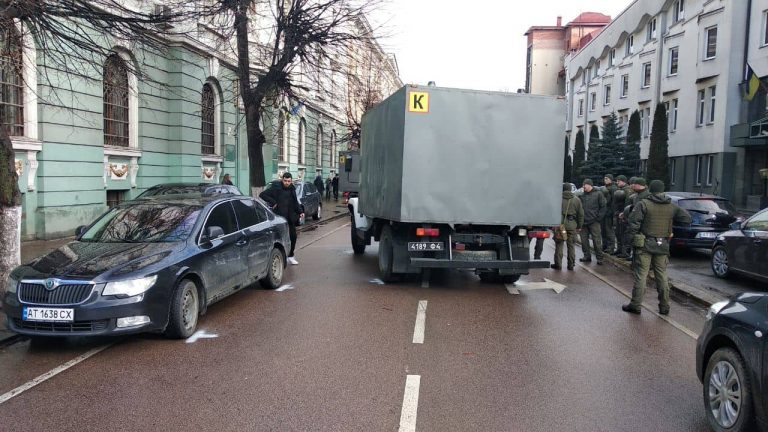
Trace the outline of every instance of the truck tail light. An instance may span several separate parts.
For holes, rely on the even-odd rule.
[[[537,238],[546,239],[550,237],[550,235],[548,231],[531,231],[527,234],[529,238]]]
[[[439,229],[435,228],[417,228],[416,231],[416,235],[419,237],[438,237],[440,234]]]

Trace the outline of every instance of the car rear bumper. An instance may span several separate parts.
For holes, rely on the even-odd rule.
[[[678,248],[701,249],[711,249],[715,242],[716,238],[702,238],[698,239],[692,238],[673,238],[671,244],[672,247]]]
[[[413,267],[422,268],[469,268],[492,269],[507,269],[524,271],[535,268],[549,268],[551,262],[538,260],[532,261],[514,260],[472,261],[466,261],[445,259],[429,258],[417,258],[411,257],[410,262]]]

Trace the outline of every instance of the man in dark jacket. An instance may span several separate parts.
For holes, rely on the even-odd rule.
[[[606,206],[607,210],[604,218],[601,223],[601,230],[603,241],[603,250],[609,254],[613,254],[616,245],[615,228],[613,205],[614,194],[617,190],[617,186],[614,182],[614,177],[611,173],[604,176],[604,185],[603,192],[606,199]]]
[[[629,256],[628,245],[625,238],[626,228],[627,222],[620,216],[627,204],[629,196],[633,193],[627,182],[627,178],[623,174],[616,177],[617,183],[617,189],[614,193],[612,213],[616,223],[615,228],[615,236],[617,243],[617,247],[615,253],[616,256],[625,258]]]
[[[664,183],[658,180],[653,180],[650,185],[650,197],[639,200],[635,205],[629,218],[629,232],[632,237],[635,257],[633,263],[634,284],[630,303],[622,306],[623,311],[640,315],[649,271],[653,269],[657,287],[659,304],[659,313],[666,316],[669,312],[669,289],[666,271],[669,255],[669,242],[673,232],[673,224],[691,224],[691,217],[686,211],[671,203],[671,199],[664,194]]]
[[[576,232],[581,229],[584,222],[584,213],[581,201],[577,199],[571,190],[571,183],[564,183],[563,187],[561,213],[561,220],[566,229],[566,241],[561,241],[555,240],[556,244],[556,248],[554,262],[551,267],[560,271],[563,257],[563,243],[567,244],[567,266],[568,270],[574,270],[576,256],[575,249]]]
[[[339,184],[339,176],[340,175],[336,174],[333,179],[332,182],[333,195],[335,200],[338,200]]]
[[[292,183],[292,176],[289,172],[285,172],[282,177],[281,184],[279,187],[271,187],[263,191],[259,196],[263,200],[270,206],[275,213],[285,218],[288,222],[291,245],[287,260],[291,265],[297,265],[298,261],[294,257],[294,253],[297,239],[296,226],[301,218],[304,216],[304,209],[297,198],[295,186]]]
[[[583,255],[580,262],[592,262],[589,240],[592,236],[595,255],[597,260],[597,264],[602,265],[603,261],[603,256],[601,232],[601,222],[605,218],[606,208],[606,201],[602,192],[594,189],[592,180],[588,178],[583,181],[583,188],[584,192],[580,197],[584,213],[584,224],[581,233],[581,240]]]
[[[318,191],[321,199],[324,193],[324,184],[323,179],[321,174],[317,174],[317,175],[313,183]]]

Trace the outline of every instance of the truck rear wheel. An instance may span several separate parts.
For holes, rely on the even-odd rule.
[[[355,221],[354,216],[351,219],[351,243],[353,250],[354,254],[359,255],[364,254],[366,248],[366,244],[364,240],[360,240],[356,232],[357,230]]]
[[[396,280],[395,275],[392,270],[393,268],[393,239],[391,227],[387,225],[383,229],[380,236],[378,256],[379,268],[382,281],[387,282],[392,282]]]

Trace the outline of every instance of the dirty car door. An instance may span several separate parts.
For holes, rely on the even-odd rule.
[[[232,291],[240,287],[244,282],[246,270],[242,256],[247,252],[247,243],[242,245],[234,211],[231,203],[227,201],[216,205],[209,214],[199,238],[199,247],[203,250],[199,264],[207,285],[209,302],[215,301],[225,296]],[[210,239],[205,239],[205,233],[209,227],[220,227],[223,231],[223,235]]]
[[[255,282],[257,278],[265,272],[271,248],[270,240],[272,236],[271,225],[268,221],[266,210],[252,198],[237,200],[232,202],[241,228],[241,232],[248,242],[247,253],[243,254],[243,264],[246,269],[245,279],[248,284]]]

